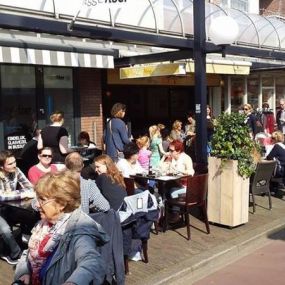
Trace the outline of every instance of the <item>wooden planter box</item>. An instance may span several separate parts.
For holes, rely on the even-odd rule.
[[[238,173],[237,166],[238,162],[234,160],[230,160],[225,163],[221,169],[220,167],[221,163],[221,159],[213,157],[209,157],[209,163],[208,167],[209,171],[208,186],[208,218],[210,222],[216,223],[232,227],[234,227],[248,222],[249,202],[249,179],[242,178]]]

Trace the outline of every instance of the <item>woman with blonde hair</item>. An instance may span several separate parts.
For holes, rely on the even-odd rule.
[[[53,152],[52,164],[58,164],[58,169],[60,170],[64,168],[64,164],[65,156],[71,151],[68,147],[68,132],[64,126],[63,128],[64,120],[64,113],[61,111],[56,111],[51,114],[50,119],[52,123],[50,126],[43,128],[39,136],[38,142],[37,146],[39,150],[45,147],[51,147]]]
[[[185,135],[182,129],[182,122],[179,120],[175,120],[172,126],[172,130],[171,131],[170,136],[172,140],[178,140],[182,142],[183,142]]]
[[[271,138],[274,145],[270,152],[269,153],[266,158],[268,160],[276,160],[278,165],[277,166],[275,176],[278,177],[283,177],[285,173],[284,174],[285,162],[285,151],[284,138],[284,134],[280,131],[275,131],[274,133],[273,131]]]
[[[139,148],[138,159],[138,161],[142,167],[144,169],[148,171],[150,162],[151,151],[148,149],[150,145],[150,140],[148,136],[142,136],[137,139],[136,142]]]
[[[251,112],[253,112],[253,108],[252,108],[251,104],[244,104],[243,107],[243,111],[246,116],[246,118],[245,122],[248,126],[250,130],[250,134],[251,138],[255,138],[254,137],[256,133],[256,118],[254,114]]]
[[[108,201],[110,205],[116,212],[120,207],[123,202],[123,200],[127,195],[125,188],[124,178],[111,158],[107,155],[103,154],[95,158],[94,161],[95,169],[98,174],[96,181],[96,183],[102,194]]]
[[[49,173],[42,177],[38,182],[35,188],[36,194],[36,206],[39,211],[41,219],[37,225],[33,228],[31,237],[28,244],[28,250],[24,252],[16,268],[15,277],[16,280],[21,280],[23,284],[43,285],[52,284],[94,284],[102,284],[104,280],[106,270],[106,266],[99,252],[98,247],[109,241],[107,235],[99,225],[79,208],[80,204],[80,184],[79,179],[75,178],[73,173],[67,171],[54,174]]]
[[[150,166],[154,168],[158,168],[159,166],[160,160],[163,154],[164,156],[167,152],[164,151],[162,144],[162,140],[161,136],[160,129],[157,125],[153,125],[149,127],[150,141],[150,148],[151,152],[150,161]]]

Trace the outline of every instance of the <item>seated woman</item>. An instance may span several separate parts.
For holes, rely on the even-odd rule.
[[[284,136],[282,132],[280,131],[276,131],[272,133],[272,137],[271,138],[273,142],[274,145],[272,149],[265,159],[270,160],[275,160],[277,161],[277,165],[275,177],[284,177],[285,173],[284,169],[285,165],[285,153]]]
[[[122,204],[124,199],[127,195],[125,188],[124,178],[120,172],[111,158],[107,155],[100,155],[94,159],[95,168],[98,174],[96,181],[96,183],[102,194],[110,204],[110,207],[116,211],[119,209]]]
[[[166,155],[162,158],[160,168],[164,170],[168,168],[168,172],[173,174],[188,175],[194,175],[194,172],[192,160],[184,151],[183,141],[175,140],[169,144],[169,150],[170,156]],[[177,198],[179,194],[185,193],[186,191],[186,181],[181,181],[183,182],[179,183],[170,189],[170,193],[169,193],[172,198]]]
[[[28,177],[30,181],[33,185],[35,185],[41,177],[47,173],[52,172],[56,172],[57,170],[56,165],[52,164],[51,165],[52,157],[52,150],[50,147],[46,147],[38,151],[38,155],[39,163],[31,167],[28,172]]]
[[[90,140],[90,136],[89,136],[88,132],[83,131],[79,133],[78,138],[78,146],[87,147],[87,149],[83,149],[85,150],[81,151],[81,155],[86,159],[87,159],[91,162],[92,162],[95,156],[96,150],[96,144]]]
[[[130,175],[134,175],[138,173],[141,173],[146,172],[140,164],[138,160],[139,154],[139,148],[136,143],[132,142],[125,145],[123,150],[124,156],[124,158],[120,159],[117,163],[118,168],[121,172],[124,178],[125,177],[130,177]]]
[[[189,175],[193,176],[194,172],[193,165],[191,157],[184,152],[184,146],[182,141],[175,140],[170,143],[169,147],[169,151],[170,155],[162,157],[160,168],[161,166],[162,171],[168,170],[167,172],[170,174],[185,175]],[[177,198],[181,194],[186,193],[187,179],[180,179],[180,182],[174,182],[169,184],[169,190],[167,194],[166,192],[166,197]],[[176,223],[180,218],[178,210],[175,206],[172,209],[173,214],[169,221],[171,223]]]
[[[23,189],[25,189],[29,191],[34,189],[32,185],[22,172],[16,165],[16,160],[13,154],[9,151],[0,151],[0,195],[3,194],[12,193],[17,190],[18,185]],[[0,235],[3,239],[6,245],[9,247],[10,253],[9,255],[1,255],[0,258],[6,261],[10,264],[17,264],[18,258],[21,253],[21,249],[15,240],[12,233],[11,229],[6,220],[6,217],[3,215],[4,211],[3,207],[0,213]]]
[[[97,223],[80,209],[80,192],[79,179],[74,178],[73,174],[69,171],[65,171],[54,174],[51,173],[47,174],[39,180],[35,188],[37,199],[37,206],[39,210],[41,218],[40,222],[34,227],[28,246],[28,250],[23,254],[17,266],[15,273],[15,280],[20,280],[25,284],[31,284],[35,285],[46,284],[90,284],[92,281],[95,284],[102,284],[105,276],[105,265],[102,258],[97,249],[97,245],[106,243],[108,240],[107,235]]]

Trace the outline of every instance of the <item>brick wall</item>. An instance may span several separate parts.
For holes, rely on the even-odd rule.
[[[79,88],[80,100],[81,122],[81,131],[86,131],[90,134],[90,139],[96,143],[98,147],[101,147],[101,140],[103,133],[102,105],[102,96],[101,77],[101,73],[100,69],[95,69],[83,68],[79,70],[79,83],[78,81]]]
[[[260,0],[260,8],[261,14],[266,15],[278,14],[277,15],[285,16],[285,1],[283,0]]]

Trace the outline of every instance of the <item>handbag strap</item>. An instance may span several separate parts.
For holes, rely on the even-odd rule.
[[[117,151],[117,152],[121,152],[118,148],[116,144],[116,141],[114,139],[112,129],[112,119],[109,120],[109,125],[110,131],[114,145]]]

